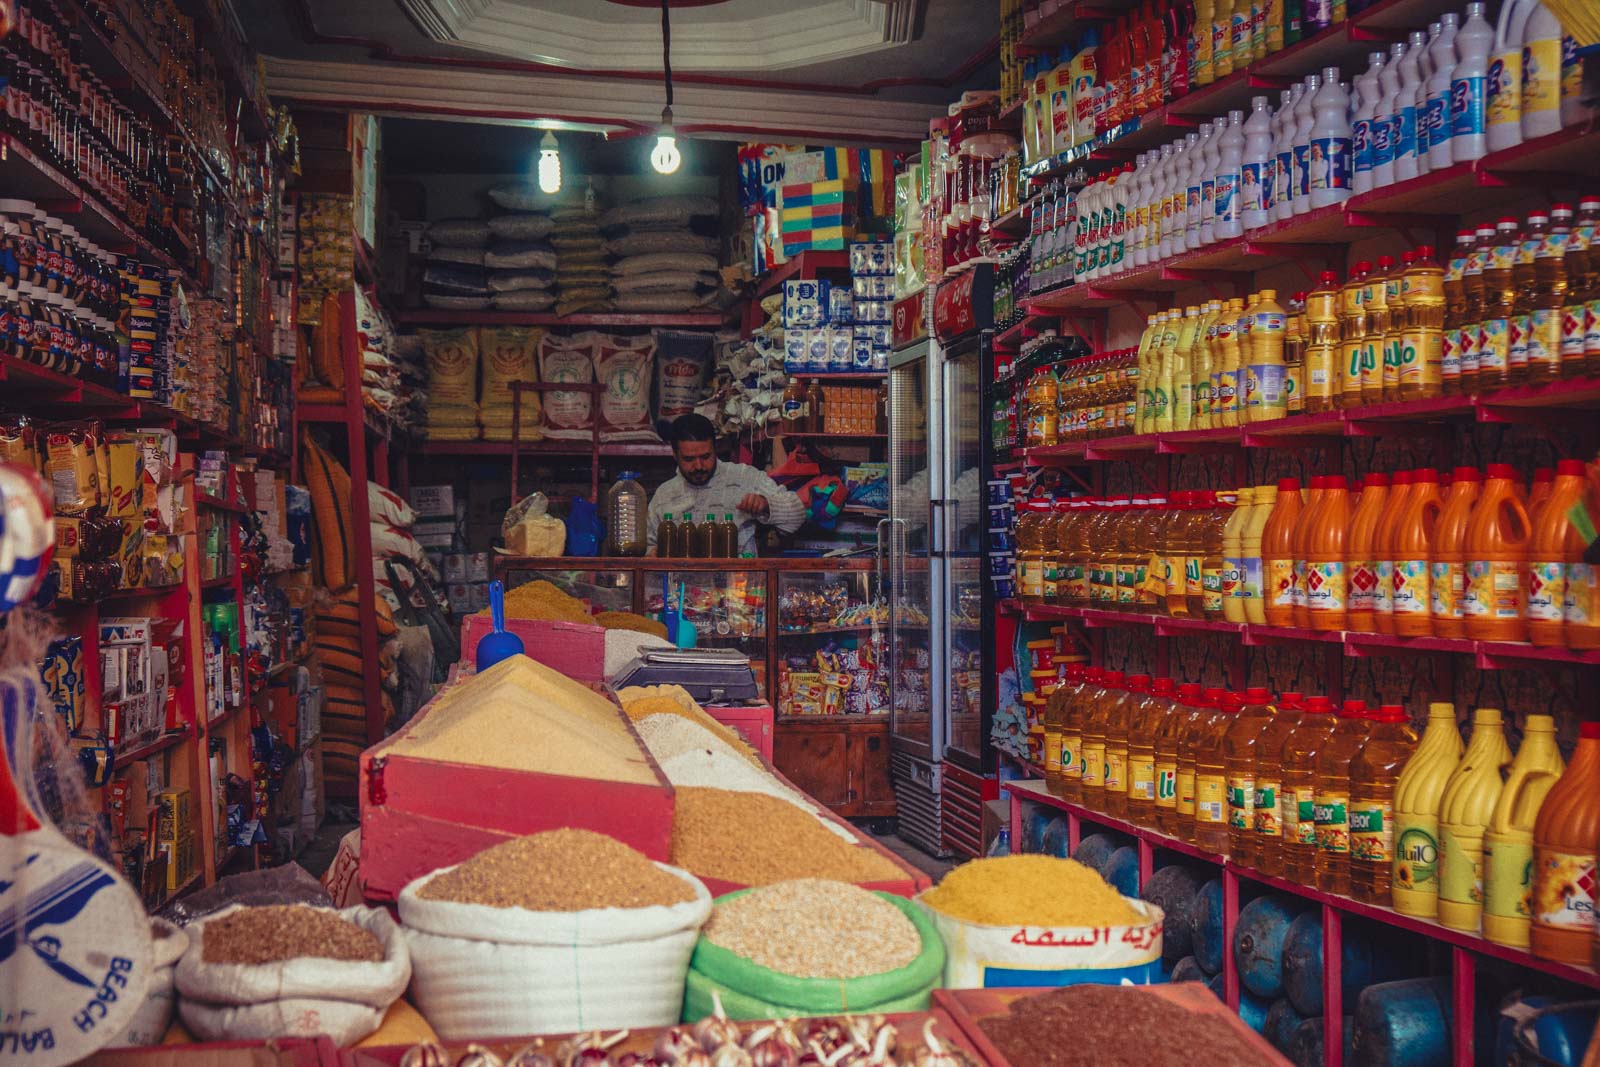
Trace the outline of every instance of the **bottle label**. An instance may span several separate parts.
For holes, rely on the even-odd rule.
[[[1584,349],[1586,354],[1600,354],[1600,298],[1588,302],[1585,308],[1584,323]]]
[[[1511,336],[1510,322],[1506,319],[1487,319],[1482,321],[1478,329],[1477,364],[1482,371],[1489,373],[1502,373],[1510,363],[1514,343]]]
[[[1415,327],[1407,330],[1402,334],[1396,350],[1399,382],[1402,387],[1411,386],[1429,387],[1443,383],[1443,331],[1436,327]]]
[[[1196,812],[1196,774],[1194,770],[1180,768],[1175,775],[1175,809],[1180,817],[1193,817]]]
[[[1154,798],[1158,808],[1176,809],[1177,800],[1177,764],[1171,760],[1161,759],[1154,763]]]
[[[1544,925],[1577,931],[1591,931],[1596,923],[1596,855],[1593,850],[1583,854],[1574,854],[1539,846],[1535,851],[1532,910],[1534,920]]]
[[[1471,136],[1485,132],[1485,106],[1486,80],[1483,75],[1453,80],[1451,92],[1451,134],[1456,137]]]
[[[1562,312],[1557,308],[1539,308],[1532,311],[1529,317],[1529,327],[1526,344],[1526,356],[1530,366],[1554,366],[1560,363],[1562,351]]]
[[[1349,816],[1350,852],[1351,860],[1386,865],[1392,861],[1392,836],[1393,832],[1392,811],[1388,804],[1365,802],[1359,805],[1352,805]]]
[[[1461,327],[1459,338],[1459,361],[1462,374],[1475,373],[1480,369],[1479,358],[1479,344],[1480,330],[1475,323]]]
[[[1521,50],[1513,50],[1493,57],[1489,65],[1486,81],[1487,111],[1487,125],[1492,126],[1521,123]]]
[[[1576,40],[1571,35],[1563,34],[1560,43],[1560,89],[1559,94],[1561,98],[1576,100],[1581,96],[1583,64],[1578,55]]]
[[[1243,574],[1243,580],[1238,595],[1244,599],[1258,599],[1263,596],[1262,587],[1262,561],[1258,558],[1246,558]]]
[[[1221,573],[1221,594],[1223,598],[1232,598],[1241,596],[1241,590],[1244,567],[1244,560],[1238,557],[1229,557],[1224,560],[1224,564]]]
[[[1430,580],[1429,584],[1430,612],[1435,619],[1459,619],[1463,617],[1463,612],[1461,592],[1464,586],[1465,576],[1463,563],[1435,562],[1430,563]]]
[[[1308,561],[1306,568],[1305,589],[1306,605],[1311,612],[1345,612],[1347,600],[1347,577],[1344,563],[1340,561]]]
[[[1440,898],[1451,902],[1479,904],[1483,898],[1481,839],[1469,851],[1465,842],[1446,825],[1441,828],[1440,843]]]
[[[1305,561],[1299,559],[1291,561],[1291,572],[1289,598],[1291,607],[1307,607],[1306,584],[1307,570]]]
[[[1156,786],[1156,769],[1153,757],[1140,756],[1130,758],[1128,762],[1128,773],[1129,777],[1128,796],[1132,799],[1151,801],[1157,799]]]
[[[1309,144],[1293,146],[1292,155],[1294,168],[1292,193],[1293,197],[1303,197],[1309,194]]]
[[[1081,779],[1083,771],[1080,760],[1081,754],[1081,735],[1062,732],[1059,736],[1059,764],[1062,776],[1069,778]]]
[[[1514,368],[1527,366],[1529,359],[1529,339],[1531,332],[1531,317],[1527,315],[1519,315],[1507,320],[1507,331],[1508,351],[1507,366]]]
[[[1255,803],[1254,782],[1252,777],[1236,777],[1228,778],[1228,791],[1227,796],[1229,825],[1233,829],[1241,831],[1252,830]]]
[[[1525,114],[1554,111],[1559,108],[1562,89],[1564,40],[1544,38],[1525,43],[1521,51],[1521,111]]]
[[[1082,748],[1081,771],[1082,784],[1086,787],[1102,788],[1105,783],[1107,770],[1106,763],[1106,751],[1104,742],[1085,741]]]
[[[1370,612],[1376,610],[1377,593],[1376,587],[1379,580],[1377,570],[1377,561],[1369,560],[1359,560],[1349,562],[1349,611],[1354,612]]]
[[[1387,117],[1373,119],[1371,133],[1373,166],[1377,167],[1392,163],[1394,158],[1392,133],[1392,127]]]
[[[1418,112],[1416,106],[1408,104],[1402,107],[1397,113],[1393,122],[1394,138],[1393,156],[1397,160],[1418,154],[1417,116]]]
[[[1185,556],[1183,560],[1183,589],[1185,596],[1190,596],[1198,598],[1203,596],[1202,559],[1196,556]]]
[[[1286,812],[1292,807],[1295,813],[1292,835],[1286,824],[1285,839],[1304,846],[1315,847],[1318,841],[1315,814],[1314,796],[1309,786],[1298,790],[1286,792],[1284,808]]]
[[[1280,811],[1280,783],[1273,781],[1257,781],[1255,784],[1253,819],[1253,832],[1277,838],[1284,833],[1284,820]]]
[[[1052,729],[1047,725],[1044,732],[1045,736],[1044,747],[1044,767],[1047,775],[1053,775],[1058,776],[1061,772],[1061,746],[1059,730]]]
[[[1454,132],[1450,116],[1450,93],[1441,92],[1428,99],[1422,119],[1426,126],[1426,134],[1430,149],[1445,146]]]
[[[1217,176],[1214,193],[1214,217],[1218,223],[1231,223],[1238,217],[1239,203],[1236,195],[1239,175],[1231,173],[1222,173]]]
[[[1256,161],[1242,163],[1241,167],[1239,192],[1240,208],[1246,212],[1260,212],[1270,203],[1270,193],[1266,192],[1263,182],[1263,163]],[[1219,206],[1221,197],[1219,186]],[[1272,168],[1267,167],[1268,174]]]
[[[1440,350],[1441,379],[1459,381],[1461,371],[1460,342],[1461,331],[1456,327],[1442,331]]]
[[[1531,842],[1491,841],[1486,839],[1484,851],[1485,883],[1484,913],[1491,915],[1522,920],[1531,919],[1531,897],[1533,865],[1533,848]]]
[[[1135,564],[1119,563],[1115,569],[1115,599],[1116,603],[1129,604],[1134,603],[1137,597],[1137,577]]]
[[[1313,138],[1310,147],[1310,188],[1324,190],[1349,190],[1351,183],[1351,138],[1331,137]]]
[[[1564,617],[1566,569],[1562,562],[1531,562],[1528,567],[1526,616],[1531,621],[1561,623]]]
[[[1285,204],[1291,200],[1294,186],[1293,150],[1277,154],[1277,171],[1272,185],[1274,204]]]
[[[1018,561],[1019,575],[1022,597],[1043,598],[1043,565],[1042,560],[1025,559]]]
[[[1352,149],[1354,160],[1354,171],[1359,174],[1369,172],[1373,167],[1374,163],[1372,147],[1372,120],[1358,117],[1352,124]]]
[[[1346,794],[1317,792],[1314,797],[1313,810],[1316,844],[1319,849],[1334,854],[1348,854],[1350,850],[1350,835],[1348,815],[1349,798]]]
[[[1584,354],[1585,324],[1585,306],[1582,302],[1567,305],[1561,309],[1560,336],[1560,355],[1563,362],[1581,358]]]
[[[1195,817],[1198,822],[1210,824],[1227,824],[1227,785],[1223,775],[1197,774],[1195,789]]]
[[[1394,885],[1408,890],[1437,893],[1439,850],[1435,836],[1436,824],[1434,820],[1402,815],[1396,819],[1395,835]]]
[[[1290,559],[1274,558],[1263,561],[1266,572],[1268,603],[1274,607],[1291,608],[1294,604],[1295,594],[1294,561]]]
[[[1127,790],[1127,767],[1125,750],[1114,750],[1108,747],[1105,756],[1105,767],[1104,788],[1109,792],[1123,793]]]
[[[1565,623],[1569,626],[1587,627],[1600,625],[1600,569],[1591,564],[1579,562],[1566,564],[1563,602]]]
[[[1425,615],[1430,611],[1429,560],[1405,560],[1394,562],[1393,585],[1394,589],[1392,610],[1395,615]]]
[[[1521,577],[1514,561],[1472,561],[1467,564],[1467,585],[1463,608],[1466,617],[1488,620],[1515,620],[1521,617]]]
[[[1287,407],[1284,392],[1285,366],[1281,364],[1263,364],[1249,365],[1246,382],[1245,407],[1261,413],[1266,417],[1281,416]],[[1279,316],[1277,320],[1281,324],[1282,320]],[[1262,328],[1258,322],[1257,328]]]
[[[1223,609],[1223,567],[1207,564],[1202,571],[1202,610],[1208,614],[1220,613]]]

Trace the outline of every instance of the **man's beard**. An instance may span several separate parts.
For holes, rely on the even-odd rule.
[[[699,473],[684,473],[684,479],[690,484],[698,487],[708,484],[714,475],[715,471],[714,468],[710,471]]]

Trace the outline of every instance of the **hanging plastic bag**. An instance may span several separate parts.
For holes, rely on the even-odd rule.
[[[580,496],[574,498],[566,523],[567,555],[586,557],[599,555],[599,546],[604,536],[604,525],[595,504]]]

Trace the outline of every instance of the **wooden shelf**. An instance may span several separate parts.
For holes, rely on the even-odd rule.
[[[450,456],[509,457],[513,449],[510,441],[440,441],[421,439],[409,448],[412,453],[424,456]],[[669,458],[673,455],[669,445],[653,442],[600,443],[599,454],[602,458]],[[523,455],[586,456],[591,454],[589,442],[546,440],[521,442],[520,450]]]
[[[625,328],[680,327],[722,328],[731,321],[723,312],[640,313],[581,313],[565,315],[492,310],[470,311],[434,309],[412,309],[392,312],[396,324],[418,326],[449,326],[472,325],[599,327]]]

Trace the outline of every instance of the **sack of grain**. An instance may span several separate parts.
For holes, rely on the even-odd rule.
[[[587,333],[575,336],[547,335],[540,340],[538,347],[539,379],[545,383],[564,383],[588,385],[594,383],[593,334]],[[582,439],[590,437],[593,414],[593,395],[587,392],[548,391],[543,393],[542,426],[545,437],[560,439]]]
[[[189,927],[190,942],[176,969],[180,1016],[185,1026],[201,1041],[236,1040],[254,1041],[326,1035],[340,1046],[350,1045],[376,1030],[389,1006],[404,992],[413,972],[407,941],[386,911],[362,906],[336,910],[296,905],[287,907],[228,907]],[[331,924],[334,916],[370,935],[370,940]]]
[[[660,440],[650,424],[651,373],[654,350],[653,338],[598,335],[593,350],[595,380],[605,388],[600,397],[600,436],[602,441]]]
[[[654,332],[657,376],[656,414],[658,427],[692,411],[706,395],[705,382],[715,354],[715,340],[712,335],[700,332],[658,330]]]
[[[478,334],[483,369],[480,410],[480,422],[490,440],[510,440],[514,405],[511,383],[519,381],[537,384],[536,353],[544,330],[521,327],[482,327]],[[523,389],[520,400],[520,437],[524,440],[541,440],[542,399],[539,391]]]
[[[536,289],[527,289],[496,293],[490,302],[496,310],[533,312],[537,313],[547,311],[555,304],[556,295],[548,290]]]
[[[399,896],[397,907],[414,962],[414,1003],[446,1041],[597,1029],[653,1027],[676,1023],[683,1003],[685,973],[699,930],[711,912],[711,896],[702,883],[686,872],[659,863],[654,866],[686,882],[693,898],[671,905],[596,908],[574,911],[540,911],[427,898],[421,894],[431,882],[457,869],[446,868],[409,883]]]
[[[428,371],[430,400],[433,405],[444,407],[462,407],[475,406],[479,356],[477,330],[470,328],[420,331]]]
[[[171,1024],[176,1007],[175,980],[176,965],[188,948],[189,939],[180,927],[159,918],[151,918],[153,966],[143,1002],[127,1028],[103,1047],[110,1048],[157,1045],[161,1043]]]
[[[526,241],[536,241],[548,238],[554,227],[554,222],[548,215],[533,213],[519,213],[494,217],[488,220],[488,229],[495,238]]]
[[[468,248],[481,248],[488,243],[491,232],[490,225],[479,219],[454,218],[437,221],[429,225],[426,232],[427,240],[434,246],[450,246]]]

